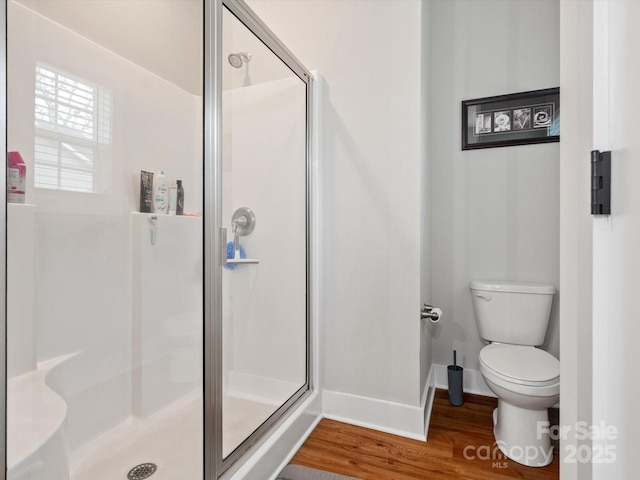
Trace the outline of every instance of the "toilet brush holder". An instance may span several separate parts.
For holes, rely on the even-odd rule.
[[[463,368],[455,365],[450,365],[447,367],[448,371],[448,391],[450,404],[454,406],[461,406],[463,403]]]
[[[447,365],[448,383],[448,392],[450,404],[454,406],[461,406],[463,403],[463,367],[457,365],[456,356],[456,352],[454,349],[454,365]]]

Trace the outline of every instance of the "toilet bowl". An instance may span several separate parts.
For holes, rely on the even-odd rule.
[[[549,285],[525,282],[497,281],[471,281],[471,288],[474,311],[481,338],[490,344],[482,349],[479,356],[480,371],[487,385],[498,396],[498,406],[493,412],[494,434],[497,445],[506,457],[527,466],[540,467],[548,465],[553,460],[553,451],[550,443],[548,409],[558,402],[560,385],[559,361],[549,353],[537,348],[544,340],[555,288]]]
[[[551,462],[553,455],[549,434],[548,408],[556,404],[559,399],[559,361],[545,351],[529,346],[490,344],[480,351],[480,370],[487,385],[498,396],[498,406],[495,410],[493,418],[495,439],[500,450],[509,458],[524,465],[537,467],[546,466]]]

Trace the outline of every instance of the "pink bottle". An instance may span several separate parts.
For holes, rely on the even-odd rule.
[[[8,153],[7,186],[7,201],[10,203],[25,203],[26,166],[19,152],[13,151]]]

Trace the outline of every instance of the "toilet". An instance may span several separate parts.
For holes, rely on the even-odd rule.
[[[475,317],[480,337],[489,344],[482,349],[479,356],[480,371],[487,385],[498,396],[498,406],[493,413],[494,434],[497,445],[505,456],[521,464],[533,467],[542,467],[551,463],[553,456],[549,433],[548,409],[559,401],[560,375],[559,361],[552,355],[536,347],[543,343],[549,319],[555,288],[550,285],[526,282],[472,280],[470,286]]]

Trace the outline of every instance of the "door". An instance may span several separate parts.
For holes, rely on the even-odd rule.
[[[299,65],[256,17],[241,2],[224,2],[222,13],[221,78],[221,215],[223,262],[221,269],[222,301],[221,310],[222,342],[221,363],[222,393],[222,457],[228,465],[268,430],[294,402],[309,390],[309,259],[308,150],[310,75]]]

